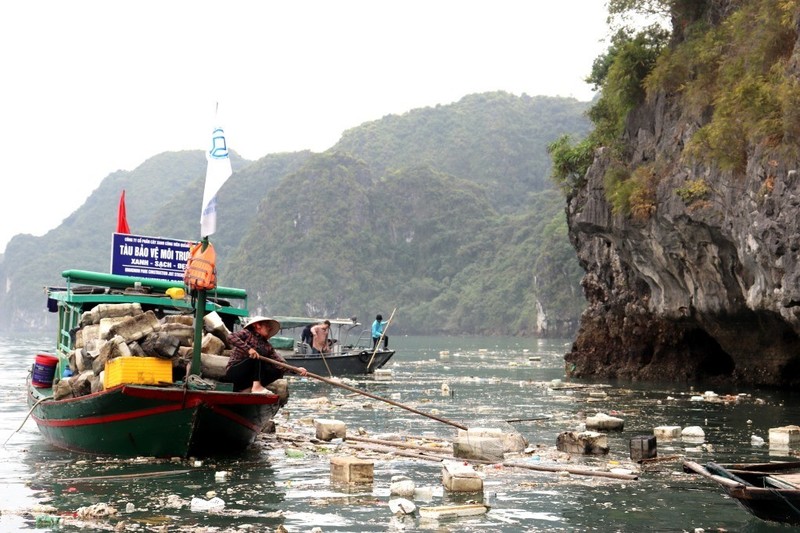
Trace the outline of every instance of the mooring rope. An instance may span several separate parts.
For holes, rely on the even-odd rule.
[[[8,441],[20,430],[21,430],[25,423],[32,413],[35,408],[42,402],[48,400],[53,399],[53,396],[48,396],[40,399],[36,401],[27,414],[18,428],[13,432],[9,436],[3,444],[3,447],[5,447]]]

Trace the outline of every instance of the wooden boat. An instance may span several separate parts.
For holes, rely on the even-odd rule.
[[[800,525],[800,462],[781,462],[734,464],[719,464],[712,462],[701,465],[693,461],[683,460],[684,471],[697,473],[719,484],[728,496],[734,499],[741,507],[762,520],[789,524]]]
[[[201,376],[198,370],[187,375],[184,369],[173,383],[171,370],[163,382],[153,383],[141,379],[141,368],[119,384],[88,394],[58,400],[54,399],[54,389],[67,366],[75,345],[75,333],[86,313],[104,304],[132,304],[161,315],[193,313],[193,303],[189,297],[175,298],[167,294],[171,289],[180,288],[180,283],[74,270],[69,270],[62,273],[66,281],[65,288],[48,288],[48,307],[58,313],[58,334],[54,354],[59,360],[52,384],[37,382],[35,364],[27,380],[28,402],[33,417],[46,441],[55,446],[72,451],[106,455],[171,457],[207,456],[239,453],[248,447],[271,420],[279,408],[280,398],[274,394],[256,394],[232,392],[232,386]],[[205,301],[205,313],[216,312],[230,330],[247,315],[245,290],[218,286]],[[128,357],[135,362],[145,362],[150,358]]]
[[[328,319],[331,324],[330,337],[333,341],[330,352],[325,354],[313,353],[309,345],[296,338],[304,327],[321,323],[327,319],[323,318],[281,316],[283,317],[273,317],[280,322],[282,336],[272,337],[271,342],[291,366],[305,367],[309,372],[325,376],[338,376],[372,374],[387,363],[394,355],[396,351],[379,348],[376,352],[372,347],[371,332],[367,329],[361,330],[359,336],[351,341],[353,330],[363,325],[354,318],[340,318]]]

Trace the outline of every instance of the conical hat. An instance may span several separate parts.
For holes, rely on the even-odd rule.
[[[255,324],[259,322],[266,322],[269,327],[269,332],[266,338],[270,338],[277,334],[281,327],[279,322],[271,318],[260,316],[255,316],[250,319],[247,323],[246,327],[249,328]]]

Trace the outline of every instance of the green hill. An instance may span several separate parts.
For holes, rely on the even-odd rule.
[[[322,154],[307,152],[272,154],[252,163],[232,154],[234,173],[218,193],[219,231],[212,238],[218,253],[221,284],[248,288],[254,313],[357,316],[363,319],[399,307],[394,331],[412,333],[571,334],[583,304],[578,284],[581,275],[566,235],[562,198],[551,187],[546,146],[565,133],[581,138],[589,126],[583,114],[588,104],[565,98],[519,97],[500,92],[469,96],[453,104],[391,116],[348,130],[334,147]],[[109,174],[94,193],[60,226],[42,237],[19,235],[10,241],[0,267],[7,291],[0,295],[0,330],[40,328],[46,323],[42,286],[60,284],[60,270],[72,268],[106,271],[120,190],[126,189],[128,219],[133,233],[184,239],[196,239],[206,161],[201,150],[157,155],[133,170]]]

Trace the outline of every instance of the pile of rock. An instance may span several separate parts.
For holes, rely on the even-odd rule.
[[[194,339],[194,317],[190,315],[167,315],[160,318],[152,310],[144,311],[139,303],[127,304],[101,304],[82,315],[78,329],[72,332],[74,349],[69,356],[69,365],[73,375],[57,382],[53,389],[55,398],[75,397],[103,390],[103,372],[108,361],[118,357],[127,356],[157,357],[172,360],[173,375],[182,378],[192,358]],[[201,352],[201,376],[218,379],[224,375],[230,349],[226,341],[230,332],[216,312],[205,315]]]

